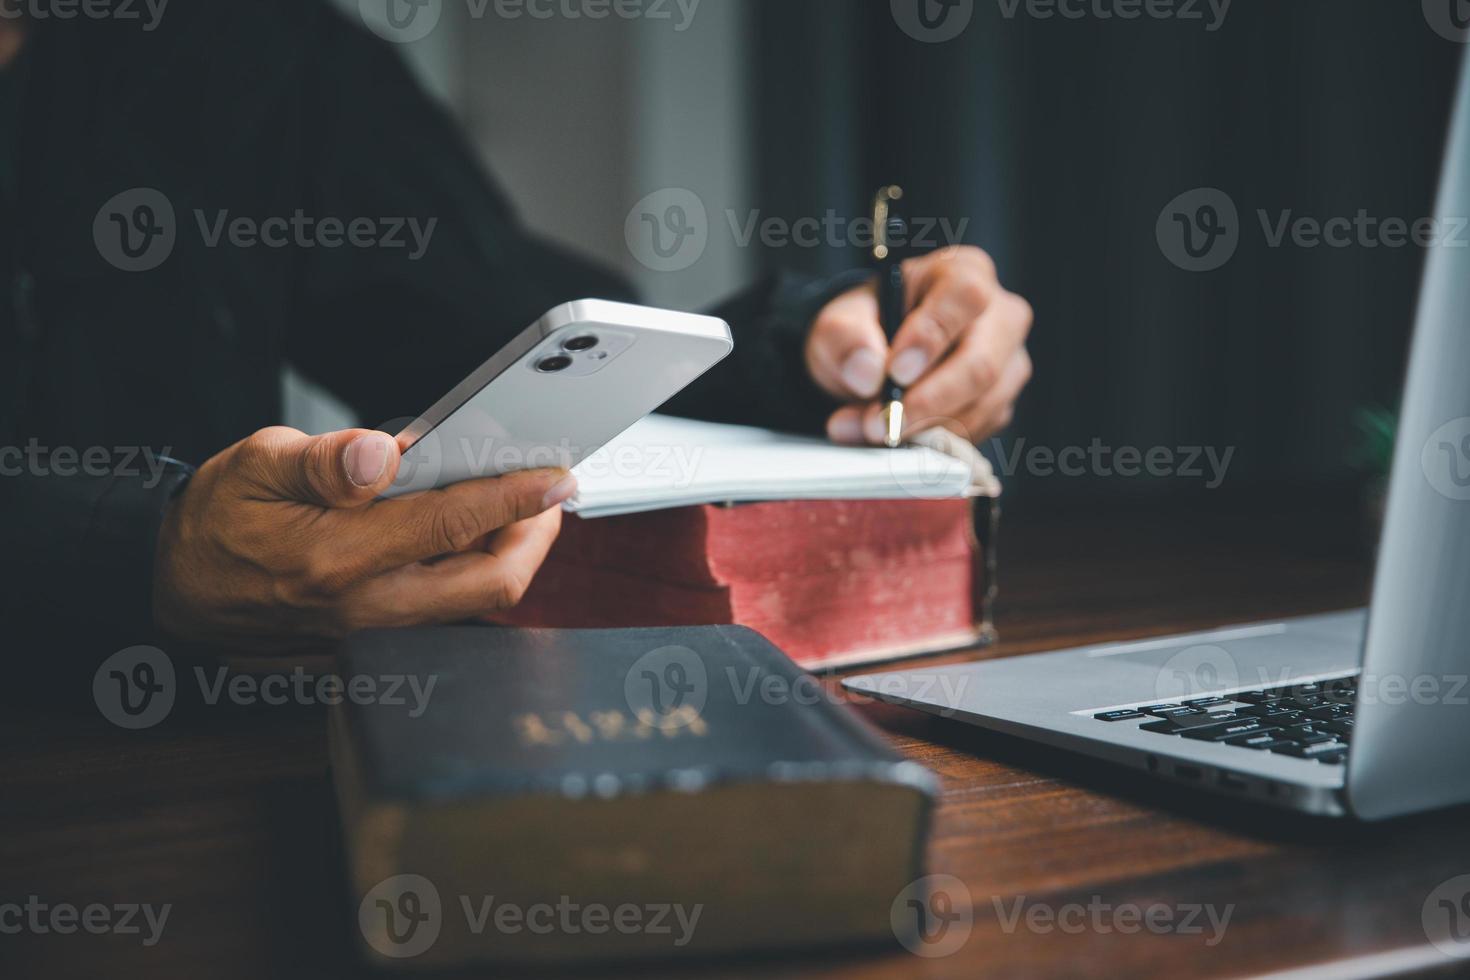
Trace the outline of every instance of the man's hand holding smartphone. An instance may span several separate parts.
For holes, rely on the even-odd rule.
[[[560,505],[577,491],[575,479],[564,469],[535,470],[468,482],[395,500],[378,499],[397,476],[401,450],[392,436],[352,429],[314,437],[286,427],[260,431],[206,462],[170,510],[160,535],[154,585],[154,618],[162,629],[179,638],[229,647],[290,648],[368,628],[460,621],[516,605],[534,576],[560,529]]]

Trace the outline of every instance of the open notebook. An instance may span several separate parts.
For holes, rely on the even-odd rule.
[[[950,499],[999,493],[988,463],[973,447],[938,430],[919,437],[930,445],[907,446],[899,449],[839,447],[822,440],[757,429],[649,415],[575,468],[580,490],[566,509],[588,519],[702,504],[807,499]]]

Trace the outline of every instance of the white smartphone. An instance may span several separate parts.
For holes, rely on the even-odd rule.
[[[397,435],[404,458],[387,498],[527,469],[575,466],[709,370],[731,352],[734,343],[727,323],[717,318],[599,300],[581,300],[551,310]]]

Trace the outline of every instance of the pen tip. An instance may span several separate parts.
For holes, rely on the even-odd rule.
[[[889,448],[896,448],[901,445],[904,419],[904,407],[902,402],[894,401],[888,403],[884,409],[883,415],[885,423],[885,445]]]

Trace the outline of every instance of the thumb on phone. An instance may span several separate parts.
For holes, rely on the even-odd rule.
[[[242,447],[243,458],[259,487],[280,498],[311,504],[326,509],[343,509],[366,505],[388,488],[397,472],[401,456],[396,440],[383,432],[359,429],[345,430],[312,437],[290,428],[278,427],[260,431],[248,439]]]

